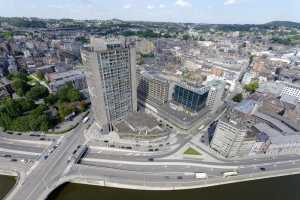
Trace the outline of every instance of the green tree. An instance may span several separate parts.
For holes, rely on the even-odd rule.
[[[49,96],[45,98],[45,102],[49,105],[55,105],[53,104],[57,103],[58,99],[58,96],[54,94],[50,94]]]
[[[231,99],[236,102],[241,102],[243,100],[243,96],[242,93],[240,93],[236,95]]]
[[[7,113],[0,112],[0,126],[4,128],[5,129],[9,129],[10,125],[12,121],[12,119],[10,117]]]
[[[16,118],[11,124],[10,129],[16,131],[21,131],[25,132],[26,131],[30,131],[31,129],[30,130],[30,125],[28,120],[28,116],[23,116]]]
[[[24,96],[26,92],[30,89],[30,87],[27,83],[27,82],[21,79],[18,78],[14,80],[12,84],[13,89],[16,91],[17,95],[22,96]]]
[[[13,80],[19,79],[24,81],[26,82],[28,81],[27,74],[23,72],[15,72],[13,73],[12,73],[8,75],[8,79]]]
[[[30,99],[37,100],[41,98],[46,97],[49,95],[48,89],[45,87],[39,84],[36,84],[35,86],[31,88],[29,92],[26,93],[26,97]]]
[[[76,109],[74,105],[67,105],[63,103],[62,102],[59,106],[59,116],[62,121],[66,118],[65,117],[76,111]]]
[[[75,89],[74,88],[71,84],[68,84],[62,87],[58,90],[57,94],[59,101],[59,102],[63,103],[64,102],[73,102],[81,100],[81,96],[79,91]]]
[[[25,98],[21,98],[16,100],[15,99],[15,103],[20,107],[21,111],[22,112],[26,112],[34,109],[35,107],[36,109],[36,104],[31,99]]]
[[[5,100],[1,103],[1,112],[2,112],[6,113],[9,117],[14,118],[20,116],[22,113],[22,108],[21,110],[20,105],[18,105],[15,101],[10,98]]]
[[[73,88],[69,89],[69,90],[67,94],[67,97],[70,102],[73,102],[81,100],[81,96],[79,91]]]
[[[256,82],[252,82],[250,83],[245,85],[244,88],[247,92],[253,93],[258,89],[259,85],[258,81],[254,81]]]
[[[40,80],[44,80],[45,78],[44,74],[40,71],[37,71],[36,73],[36,77]]]

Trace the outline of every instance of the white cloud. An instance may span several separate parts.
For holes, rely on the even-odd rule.
[[[128,9],[132,8],[132,5],[131,4],[127,4],[123,6],[124,9]]]
[[[164,8],[167,7],[163,4],[160,4],[159,7],[160,8]]]
[[[148,5],[147,8],[148,9],[152,10],[153,9],[156,7],[153,5]]]
[[[190,7],[191,5],[192,4],[187,1],[183,0],[177,0],[175,3],[176,6],[186,7]]]
[[[238,0],[225,0],[224,5],[232,5],[238,3]]]

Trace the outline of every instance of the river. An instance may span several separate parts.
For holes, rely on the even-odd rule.
[[[0,199],[4,198],[4,197],[10,190],[14,185],[16,181],[14,177],[6,176],[4,176],[0,175]]]
[[[214,187],[199,189],[179,191],[140,191],[119,189],[84,185],[68,183],[58,188],[51,194],[47,200],[100,200],[98,199],[107,200],[117,200],[121,199],[128,200],[202,200],[200,199],[207,200],[300,200],[300,175],[290,176],[240,183],[226,185]],[[0,198],[1,200],[13,186],[15,183],[15,177],[0,176]]]

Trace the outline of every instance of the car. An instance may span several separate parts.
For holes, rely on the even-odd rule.
[[[3,156],[6,158],[11,158],[12,156],[7,154]]]
[[[44,160],[47,160],[49,156],[47,155],[45,155],[44,158]]]
[[[15,159],[11,159],[12,162],[17,162],[19,160]]]
[[[176,178],[180,180],[184,178],[182,176],[178,176],[178,177]]]
[[[114,145],[110,145],[111,148],[114,148],[116,146]]]
[[[153,151],[159,151],[159,149],[157,148]]]
[[[147,160],[153,162],[154,160],[154,158],[150,158]]]
[[[73,154],[76,154],[77,152],[77,150],[75,150],[74,149]]]
[[[159,144],[159,147],[163,147],[163,144]]]
[[[41,141],[44,141],[46,139],[44,138],[40,138]]]
[[[264,167],[260,167],[261,172],[262,171],[266,171],[266,168]]]
[[[153,152],[153,149],[149,149],[150,152]]]

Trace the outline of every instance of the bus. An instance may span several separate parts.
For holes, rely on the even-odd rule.
[[[208,177],[206,173],[198,172],[195,173],[195,178],[198,179],[207,179]]]

